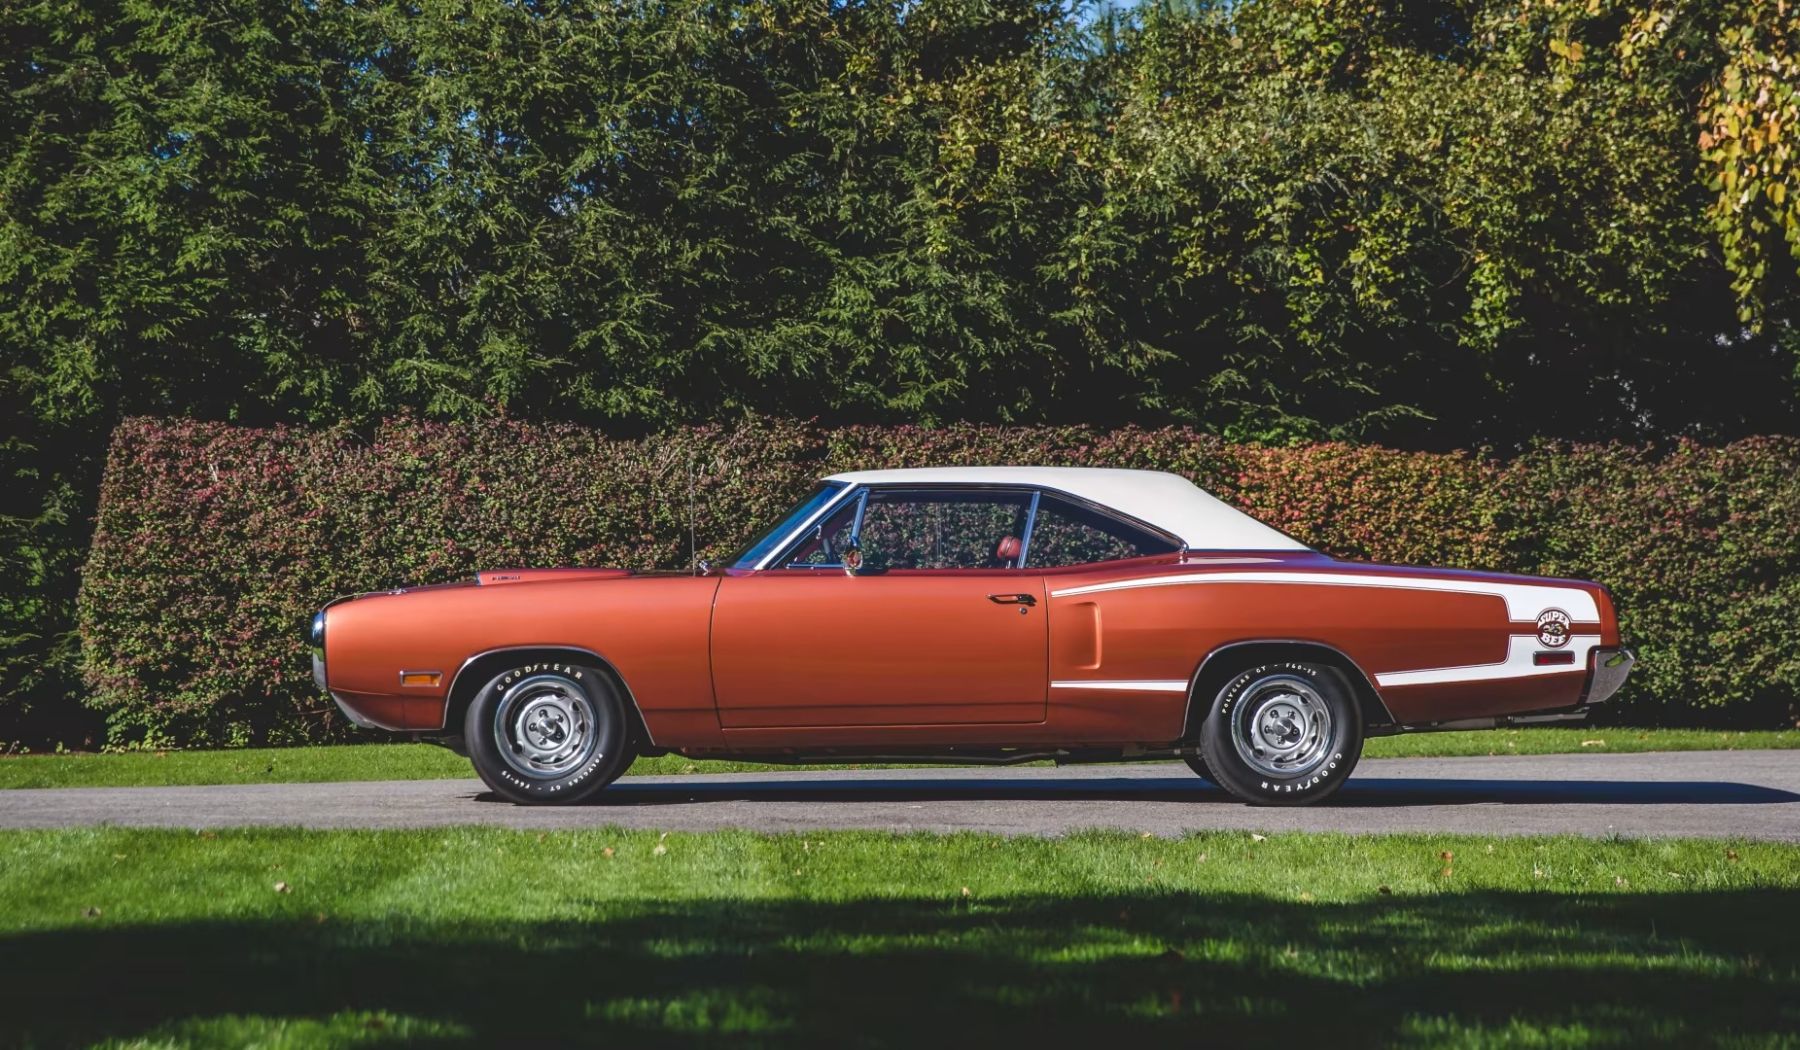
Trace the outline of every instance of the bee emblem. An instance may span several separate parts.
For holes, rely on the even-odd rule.
[[[1570,635],[1571,617],[1563,610],[1551,608],[1542,612],[1537,619],[1537,638],[1541,645],[1551,648],[1560,648],[1568,643]]]

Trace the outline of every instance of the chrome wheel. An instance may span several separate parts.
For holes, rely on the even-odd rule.
[[[557,675],[536,675],[517,682],[502,694],[494,714],[493,731],[500,755],[511,769],[523,776],[539,779],[553,779],[576,769],[591,758],[598,741],[595,707],[584,690],[573,680]]]
[[[1259,679],[1245,689],[1230,719],[1231,738],[1239,756],[1258,773],[1286,778],[1307,774],[1327,760],[1332,736],[1332,709],[1309,680],[1296,675],[1279,674]]]

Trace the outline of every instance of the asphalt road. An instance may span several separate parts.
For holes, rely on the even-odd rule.
[[[1364,762],[1343,790],[1324,806],[1298,809],[1249,808],[1176,764],[817,772],[781,768],[754,774],[629,777],[609,788],[598,803],[574,807],[521,807],[499,801],[474,780],[145,788],[90,788],[0,791],[0,828],[32,828],[105,825],[194,828],[257,825],[321,828],[390,828],[480,824],[536,829],[618,826],[667,830],[744,829],[793,832],[846,828],[1056,835],[1087,828],[1117,828],[1168,836],[1201,829],[1302,830],[1713,837],[1800,841],[1800,750],[1377,760]]]

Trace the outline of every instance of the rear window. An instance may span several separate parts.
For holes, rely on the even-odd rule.
[[[1026,557],[1027,565],[1033,567],[1058,567],[1103,562],[1177,552],[1178,544],[1107,514],[1077,504],[1049,493],[1043,493],[1040,498]]]

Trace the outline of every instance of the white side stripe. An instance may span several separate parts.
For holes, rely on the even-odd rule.
[[[1590,592],[1577,588],[1535,584],[1515,584],[1490,581],[1422,578],[1343,573],[1307,572],[1230,571],[1142,577],[1051,591],[1052,597],[1149,587],[1242,583],[1298,584],[1399,589],[1494,595],[1505,600],[1510,621],[1534,621],[1542,610],[1553,607],[1564,610],[1577,622],[1599,622],[1597,604]]]
[[[1600,635],[1571,635],[1568,645],[1560,650],[1574,653],[1574,664],[1535,665],[1534,653],[1545,649],[1533,635],[1515,635],[1510,637],[1507,658],[1499,663],[1383,673],[1374,676],[1380,686],[1398,686],[1503,680],[1587,671],[1590,652],[1601,644]]]
[[[1534,654],[1545,650],[1533,635],[1510,636],[1507,658],[1497,663],[1381,673],[1374,676],[1380,686],[1395,686],[1503,680],[1587,671],[1590,652],[1602,643],[1599,635],[1572,635],[1565,650],[1574,654],[1574,663],[1543,665],[1535,664]],[[1057,680],[1050,683],[1052,688],[1150,692],[1185,692],[1190,685],[1186,680]]]
[[[1050,682],[1052,688],[1076,688],[1105,690],[1159,692],[1186,692],[1189,684],[1186,680],[1062,680]]]

